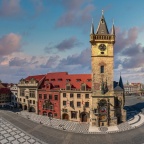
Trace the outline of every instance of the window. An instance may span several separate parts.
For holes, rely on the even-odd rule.
[[[89,98],[89,94],[85,94],[85,98]]]
[[[39,94],[39,99],[42,99],[42,94]]]
[[[86,85],[84,84],[81,85],[81,90],[84,91],[85,91],[86,87]]]
[[[70,98],[73,98],[73,93],[71,93],[70,96]]]
[[[70,107],[74,108],[72,107],[74,107],[74,102],[72,101],[70,101]]]
[[[23,102],[25,102],[25,99],[23,99]]]
[[[63,93],[63,97],[66,97],[66,93]]]
[[[88,82],[91,82],[91,79],[87,79]]]
[[[81,98],[81,94],[77,94],[77,98]]]
[[[56,100],[58,100],[58,95],[55,95],[54,98]]]
[[[54,113],[54,116],[57,117],[57,113]]]
[[[44,94],[44,99],[47,99],[47,94]]]
[[[100,73],[104,73],[104,66],[100,66]]]
[[[20,89],[20,96],[24,96],[24,89]]]
[[[85,102],[85,107],[89,107],[89,102]]]
[[[67,85],[66,88],[66,90],[71,90],[71,86],[69,85]]]
[[[52,99],[52,95],[50,93],[49,98],[50,99]]]
[[[47,116],[47,112],[45,110],[43,113],[44,116]]]
[[[77,102],[77,107],[81,107],[81,102]]]
[[[67,109],[62,109],[63,112],[67,112]]]
[[[76,79],[77,82],[80,82],[82,80],[80,79]]]
[[[35,96],[35,91],[30,91],[30,97],[34,98]]]
[[[72,119],[76,119],[77,117],[77,112],[75,111],[71,111],[71,117]]]
[[[21,98],[18,100],[21,101]]]
[[[32,103],[31,99],[29,102],[30,103]]]
[[[35,104],[35,100],[33,100],[33,104]]]
[[[58,81],[62,81],[62,78],[59,78]]]
[[[63,101],[63,106],[66,106],[66,101]]]
[[[53,110],[53,105],[50,105],[50,110]]]

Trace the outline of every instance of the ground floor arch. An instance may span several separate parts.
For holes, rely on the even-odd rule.
[[[66,113],[65,112],[62,116],[62,119],[67,120],[69,120],[69,115]]]
[[[29,110],[29,112],[36,112],[35,108],[34,107],[30,107]]]
[[[18,104],[18,108],[20,109],[24,109],[22,107],[22,104]]]
[[[86,112],[82,112],[80,115],[81,122],[88,122],[89,114]]]
[[[23,110],[27,110],[27,105],[24,105],[23,108]]]
[[[52,112],[49,112],[48,115],[48,117],[53,117],[53,116]]]

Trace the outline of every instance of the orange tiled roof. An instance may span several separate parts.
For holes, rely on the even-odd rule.
[[[35,75],[33,76],[29,76],[26,78],[25,79],[25,80],[29,80],[28,81],[32,79],[33,78],[39,82],[41,79],[42,81],[42,77],[43,79],[45,75]]]
[[[56,72],[52,73],[47,73],[45,77],[45,80],[43,81],[48,81],[48,83],[50,83],[53,87],[53,89],[55,85],[57,88],[58,89],[65,89],[66,85],[66,83],[70,83],[73,86],[71,87],[75,89],[79,89],[81,88],[81,84],[84,83],[86,84],[87,88],[91,88],[91,74],[69,74],[66,72]],[[69,79],[69,82],[68,81]]]

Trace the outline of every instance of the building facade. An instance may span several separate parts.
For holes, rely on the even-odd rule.
[[[17,84],[12,84],[10,85],[11,97],[11,104],[15,107],[17,107],[17,97],[18,91]]]
[[[33,112],[38,113],[38,88],[42,81],[45,75],[38,75],[34,76],[30,76],[25,79],[21,79],[18,84],[18,100],[19,108],[23,109],[21,110],[26,110],[30,112]]]
[[[11,94],[10,89],[6,87],[1,83],[0,84],[0,107],[5,107],[5,106],[10,104],[11,100]]]
[[[114,51],[115,37],[115,33],[114,24],[112,27],[111,33],[109,33],[105,19],[103,14],[102,14],[96,33],[94,33],[94,26],[92,22],[90,38],[91,48],[91,57],[92,77],[92,102],[91,121],[91,125],[102,126],[109,126],[116,125],[121,122],[126,120],[126,115],[124,110],[123,109],[124,97],[124,93],[122,92],[120,97],[117,91],[115,92],[114,87],[113,80],[114,72],[113,74],[114,64]],[[117,105],[116,107],[116,101],[121,104]],[[124,89],[119,86],[121,89],[123,91],[123,90]]]
[[[124,86],[126,96],[127,95],[141,95],[139,96],[144,95],[144,91],[143,84],[141,83],[131,83],[127,82]]]
[[[61,99],[61,119],[63,119],[73,121],[86,122],[90,122],[90,117],[91,99],[91,75],[89,74],[69,74],[64,77],[64,81],[65,81],[64,85],[61,89],[60,91]]]
[[[38,90],[38,106],[39,114],[42,115],[50,116],[51,115],[52,117],[66,120],[77,121],[89,122],[89,118],[90,116],[89,114],[91,101],[91,75],[89,74],[69,74],[66,72],[58,72],[54,73],[50,73],[46,74],[46,75]]]

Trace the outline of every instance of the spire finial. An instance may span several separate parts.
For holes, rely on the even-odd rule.
[[[102,15],[104,15],[104,10],[102,10]]]

